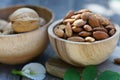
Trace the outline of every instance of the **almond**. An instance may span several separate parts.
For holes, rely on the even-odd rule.
[[[80,37],[71,37],[66,40],[68,40],[78,42],[84,42],[85,41],[84,38]]]
[[[92,42],[96,40],[92,37],[86,37],[85,40],[87,42]]]
[[[108,32],[107,29],[106,29],[103,27],[97,27],[92,29],[94,30],[92,31],[103,31],[107,33]]]
[[[109,32],[110,37],[111,36],[115,34],[115,29],[111,29]]]
[[[82,37],[86,37],[91,35],[91,33],[86,31],[81,31],[78,35]]]
[[[83,30],[83,29],[79,27],[73,26],[72,29],[74,32],[79,32]]]
[[[106,32],[102,31],[95,31],[93,32],[93,36],[96,40],[100,40],[108,38],[109,36]]]
[[[115,64],[120,64],[120,58],[115,58],[114,61]]]
[[[54,30],[54,33],[59,37],[63,37],[64,35],[64,31],[60,29],[58,29],[57,26]]]
[[[66,26],[67,25],[62,24],[57,26],[56,27],[63,30],[64,30]]]
[[[66,22],[72,23],[76,20],[74,19],[67,19],[63,20],[63,23],[68,23]]]
[[[102,24],[101,25],[105,26],[110,24],[110,21],[106,18],[100,15],[96,14],[96,17],[100,20],[98,21]]]
[[[79,14],[71,16],[72,19],[80,19],[81,18],[81,14]]]
[[[92,27],[88,25],[85,25],[83,26],[84,30],[88,31],[92,31]]]
[[[75,22],[71,25],[80,27],[86,24],[86,21],[81,20],[83,19],[79,19],[75,21],[73,21]]]
[[[70,18],[73,14],[74,16],[74,11],[72,10],[70,10],[66,15],[64,18],[65,19]]]
[[[79,10],[74,13],[76,14],[80,14],[86,12],[92,12],[90,10],[86,9],[81,9],[83,10]]]
[[[66,27],[65,28],[65,32],[67,37],[71,37],[72,35],[72,29],[70,23],[67,23]]]
[[[114,25],[110,24],[110,25],[105,26],[106,29],[111,30],[111,29],[115,29]]]
[[[86,12],[81,14],[81,19],[84,19],[82,20],[87,21],[89,16],[93,14],[94,13]]]
[[[88,22],[90,26],[94,28],[95,27],[100,27],[101,26],[99,22],[99,19],[97,19],[96,15],[93,15],[89,16]]]

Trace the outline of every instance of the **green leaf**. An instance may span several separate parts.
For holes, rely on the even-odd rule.
[[[119,73],[108,70],[107,70],[103,72],[99,75],[97,80],[118,80],[120,78],[120,74]]]
[[[64,80],[80,80],[80,73],[74,68],[70,68],[65,72],[64,76]]]
[[[96,66],[94,66],[90,65],[90,66],[85,67],[82,72],[82,79],[85,80],[95,80],[95,79],[97,75],[97,70]]]

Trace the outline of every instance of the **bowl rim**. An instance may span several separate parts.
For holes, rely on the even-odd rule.
[[[53,30],[55,26],[62,22],[63,19],[59,19],[59,20],[53,22],[48,28],[48,35],[56,39],[67,43],[78,44],[95,44],[107,41],[113,38],[118,35],[120,35],[120,28],[118,24],[114,23],[116,30],[115,34],[112,36],[106,39],[101,40],[93,42],[76,42],[63,39],[58,37],[54,34]]]
[[[46,27],[52,23],[55,17],[54,14],[51,9],[50,9],[46,7],[33,5],[26,5],[22,4],[24,5],[19,5],[9,6],[2,8],[0,8],[0,10],[9,9],[9,8],[18,7],[38,7],[39,9],[39,7],[46,10],[50,13],[51,13],[51,18],[46,24],[41,27],[39,27],[39,28],[32,31],[24,32],[25,33],[14,34],[4,35],[0,35],[0,37],[6,37],[15,36],[19,36],[24,34],[28,34],[36,31],[39,29]]]

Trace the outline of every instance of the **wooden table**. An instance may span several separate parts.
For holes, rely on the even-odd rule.
[[[14,69],[20,70],[25,64],[17,65],[10,65],[0,64],[0,80],[31,80],[24,77],[13,75],[11,74],[11,70]],[[101,71],[103,71],[107,69],[110,70],[115,71],[120,73],[120,65],[117,65],[113,64],[113,59],[117,57],[120,57],[120,47],[116,47],[116,48],[110,58],[103,63],[99,65],[98,64],[98,69]],[[47,49],[44,51],[42,55],[37,57],[31,61],[27,63],[34,62],[39,62],[43,64],[51,57],[54,57],[55,55],[55,54],[51,46],[52,45],[48,45]],[[60,80],[62,79],[58,78],[52,76],[47,73],[47,75],[45,79],[46,80]]]

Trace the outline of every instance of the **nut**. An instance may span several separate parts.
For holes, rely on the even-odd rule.
[[[63,37],[64,35],[64,31],[63,30],[56,27],[54,29],[55,36],[56,35],[59,37]]]
[[[108,38],[109,36],[106,32],[102,31],[95,31],[93,32],[93,36],[96,40],[100,40]]]
[[[115,34],[115,29],[111,29],[109,32],[110,37],[111,36]]]
[[[56,27],[63,30],[64,30],[66,26],[67,25],[62,24],[57,26]]]
[[[116,64],[120,64],[120,58],[116,58],[115,60],[114,58],[114,63]]]
[[[89,17],[88,22],[90,26],[94,28],[95,27],[100,27],[101,26],[98,19],[97,19],[96,15],[92,15],[90,16]]]
[[[110,25],[105,26],[106,29],[111,30],[111,29],[115,29],[114,25],[110,24]]]
[[[81,14],[79,14],[71,16],[71,18],[76,19],[80,19],[81,18]]]
[[[74,13],[76,14],[80,14],[86,12],[91,12],[91,11],[87,9],[81,9],[83,10],[78,10],[78,11]]]
[[[75,21],[73,21],[75,22],[71,25],[80,27],[86,24],[86,21],[81,20],[83,19],[79,19]]]
[[[91,34],[91,33],[86,31],[82,31],[77,35],[84,37],[90,36]]]
[[[11,22],[9,22],[3,29],[3,33],[1,34],[7,35],[8,34],[12,34],[13,32],[12,25],[11,27]]]
[[[85,25],[83,26],[84,30],[88,31],[92,31],[92,27],[88,25]]]
[[[72,23],[76,20],[74,19],[67,19],[63,20],[63,23],[68,23],[66,22]]]
[[[81,19],[84,19],[82,20],[87,21],[90,15],[92,15],[92,13],[88,12],[83,13],[81,15]]]
[[[70,18],[73,14],[74,16],[74,11],[72,10],[70,10],[66,15],[64,18],[65,19]]]
[[[86,37],[85,40],[87,42],[94,42],[96,40],[92,37]]]
[[[40,21],[38,20],[40,20],[39,16],[36,11],[32,10],[34,9],[26,8],[21,8],[17,10],[11,14],[9,18],[12,23],[12,26],[14,31],[19,33],[20,32],[26,32],[34,30],[38,28],[39,26],[40,28]]]
[[[92,29],[94,30],[92,31],[103,31],[107,33],[108,31],[103,27],[96,27]]]
[[[72,29],[74,32],[79,32],[83,30],[83,29],[79,27],[73,26]]]
[[[65,32],[67,36],[67,37],[71,37],[72,35],[72,29],[70,23],[67,23],[66,27],[65,28]]]
[[[71,37],[66,40],[68,40],[78,42],[84,42],[85,41],[84,38],[80,37]]]

